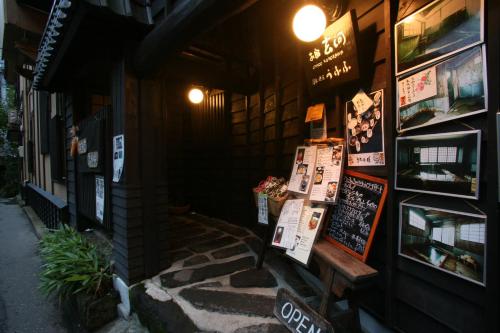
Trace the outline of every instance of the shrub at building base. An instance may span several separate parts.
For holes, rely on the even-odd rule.
[[[109,264],[101,251],[75,230],[67,226],[63,226],[62,228],[45,236],[40,243],[40,252],[44,263],[42,267],[40,289],[47,295],[56,295],[62,303],[70,306],[65,308],[70,311],[69,316],[73,317],[77,316],[81,324],[89,330],[94,330],[116,318],[116,306],[118,302],[118,298],[112,287],[112,277]]]

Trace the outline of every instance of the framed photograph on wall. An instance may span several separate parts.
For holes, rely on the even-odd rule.
[[[484,41],[484,5],[483,0],[436,0],[407,17],[395,25],[395,42],[396,72],[398,76],[412,70],[419,66],[432,62],[480,43]]]
[[[400,224],[399,247],[399,255],[484,286],[486,263],[485,257],[486,241],[486,216],[478,214],[449,210],[428,206],[400,203],[400,211],[399,220]]]
[[[487,111],[487,87],[485,50],[481,45],[460,53],[435,65],[429,66],[414,74],[402,76],[397,81],[397,128],[399,132],[409,130],[468,116]]]
[[[402,190],[473,199],[478,199],[479,193],[480,147],[481,130],[472,130],[468,131],[421,135],[396,138],[396,170],[395,189]]]

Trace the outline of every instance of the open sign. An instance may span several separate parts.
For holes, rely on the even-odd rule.
[[[300,333],[333,333],[334,331],[330,323],[313,310],[311,307],[301,301],[287,290],[282,288],[277,291],[278,292],[274,309],[274,314],[291,332]]]

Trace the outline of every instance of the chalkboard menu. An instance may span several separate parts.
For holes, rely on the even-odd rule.
[[[355,11],[351,10],[333,23],[333,24],[327,27],[322,37],[308,45],[306,49],[305,59],[305,73],[311,93],[323,93],[333,87],[355,80],[359,78],[359,70],[356,37],[357,37],[357,24]]]
[[[387,180],[369,176],[361,173],[345,170],[338,202],[327,222],[326,233],[326,239],[336,246],[365,262],[367,257],[387,194]]]

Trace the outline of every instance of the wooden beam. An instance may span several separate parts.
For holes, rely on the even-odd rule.
[[[202,32],[209,30],[232,16],[243,11],[259,0],[185,0],[178,3],[173,10],[162,23],[149,33],[139,46],[134,58],[134,66],[137,73],[140,77],[146,77],[152,75],[155,70],[162,64],[166,62],[168,57],[187,46],[198,35]]]
[[[225,64],[218,64],[207,61],[200,61],[183,57],[176,57],[169,61],[160,72],[166,77],[175,79],[179,81],[183,81],[189,84],[197,84],[212,88],[227,90],[244,94],[248,94],[255,93],[258,89],[258,75],[248,76],[238,74],[234,71],[230,71]]]

